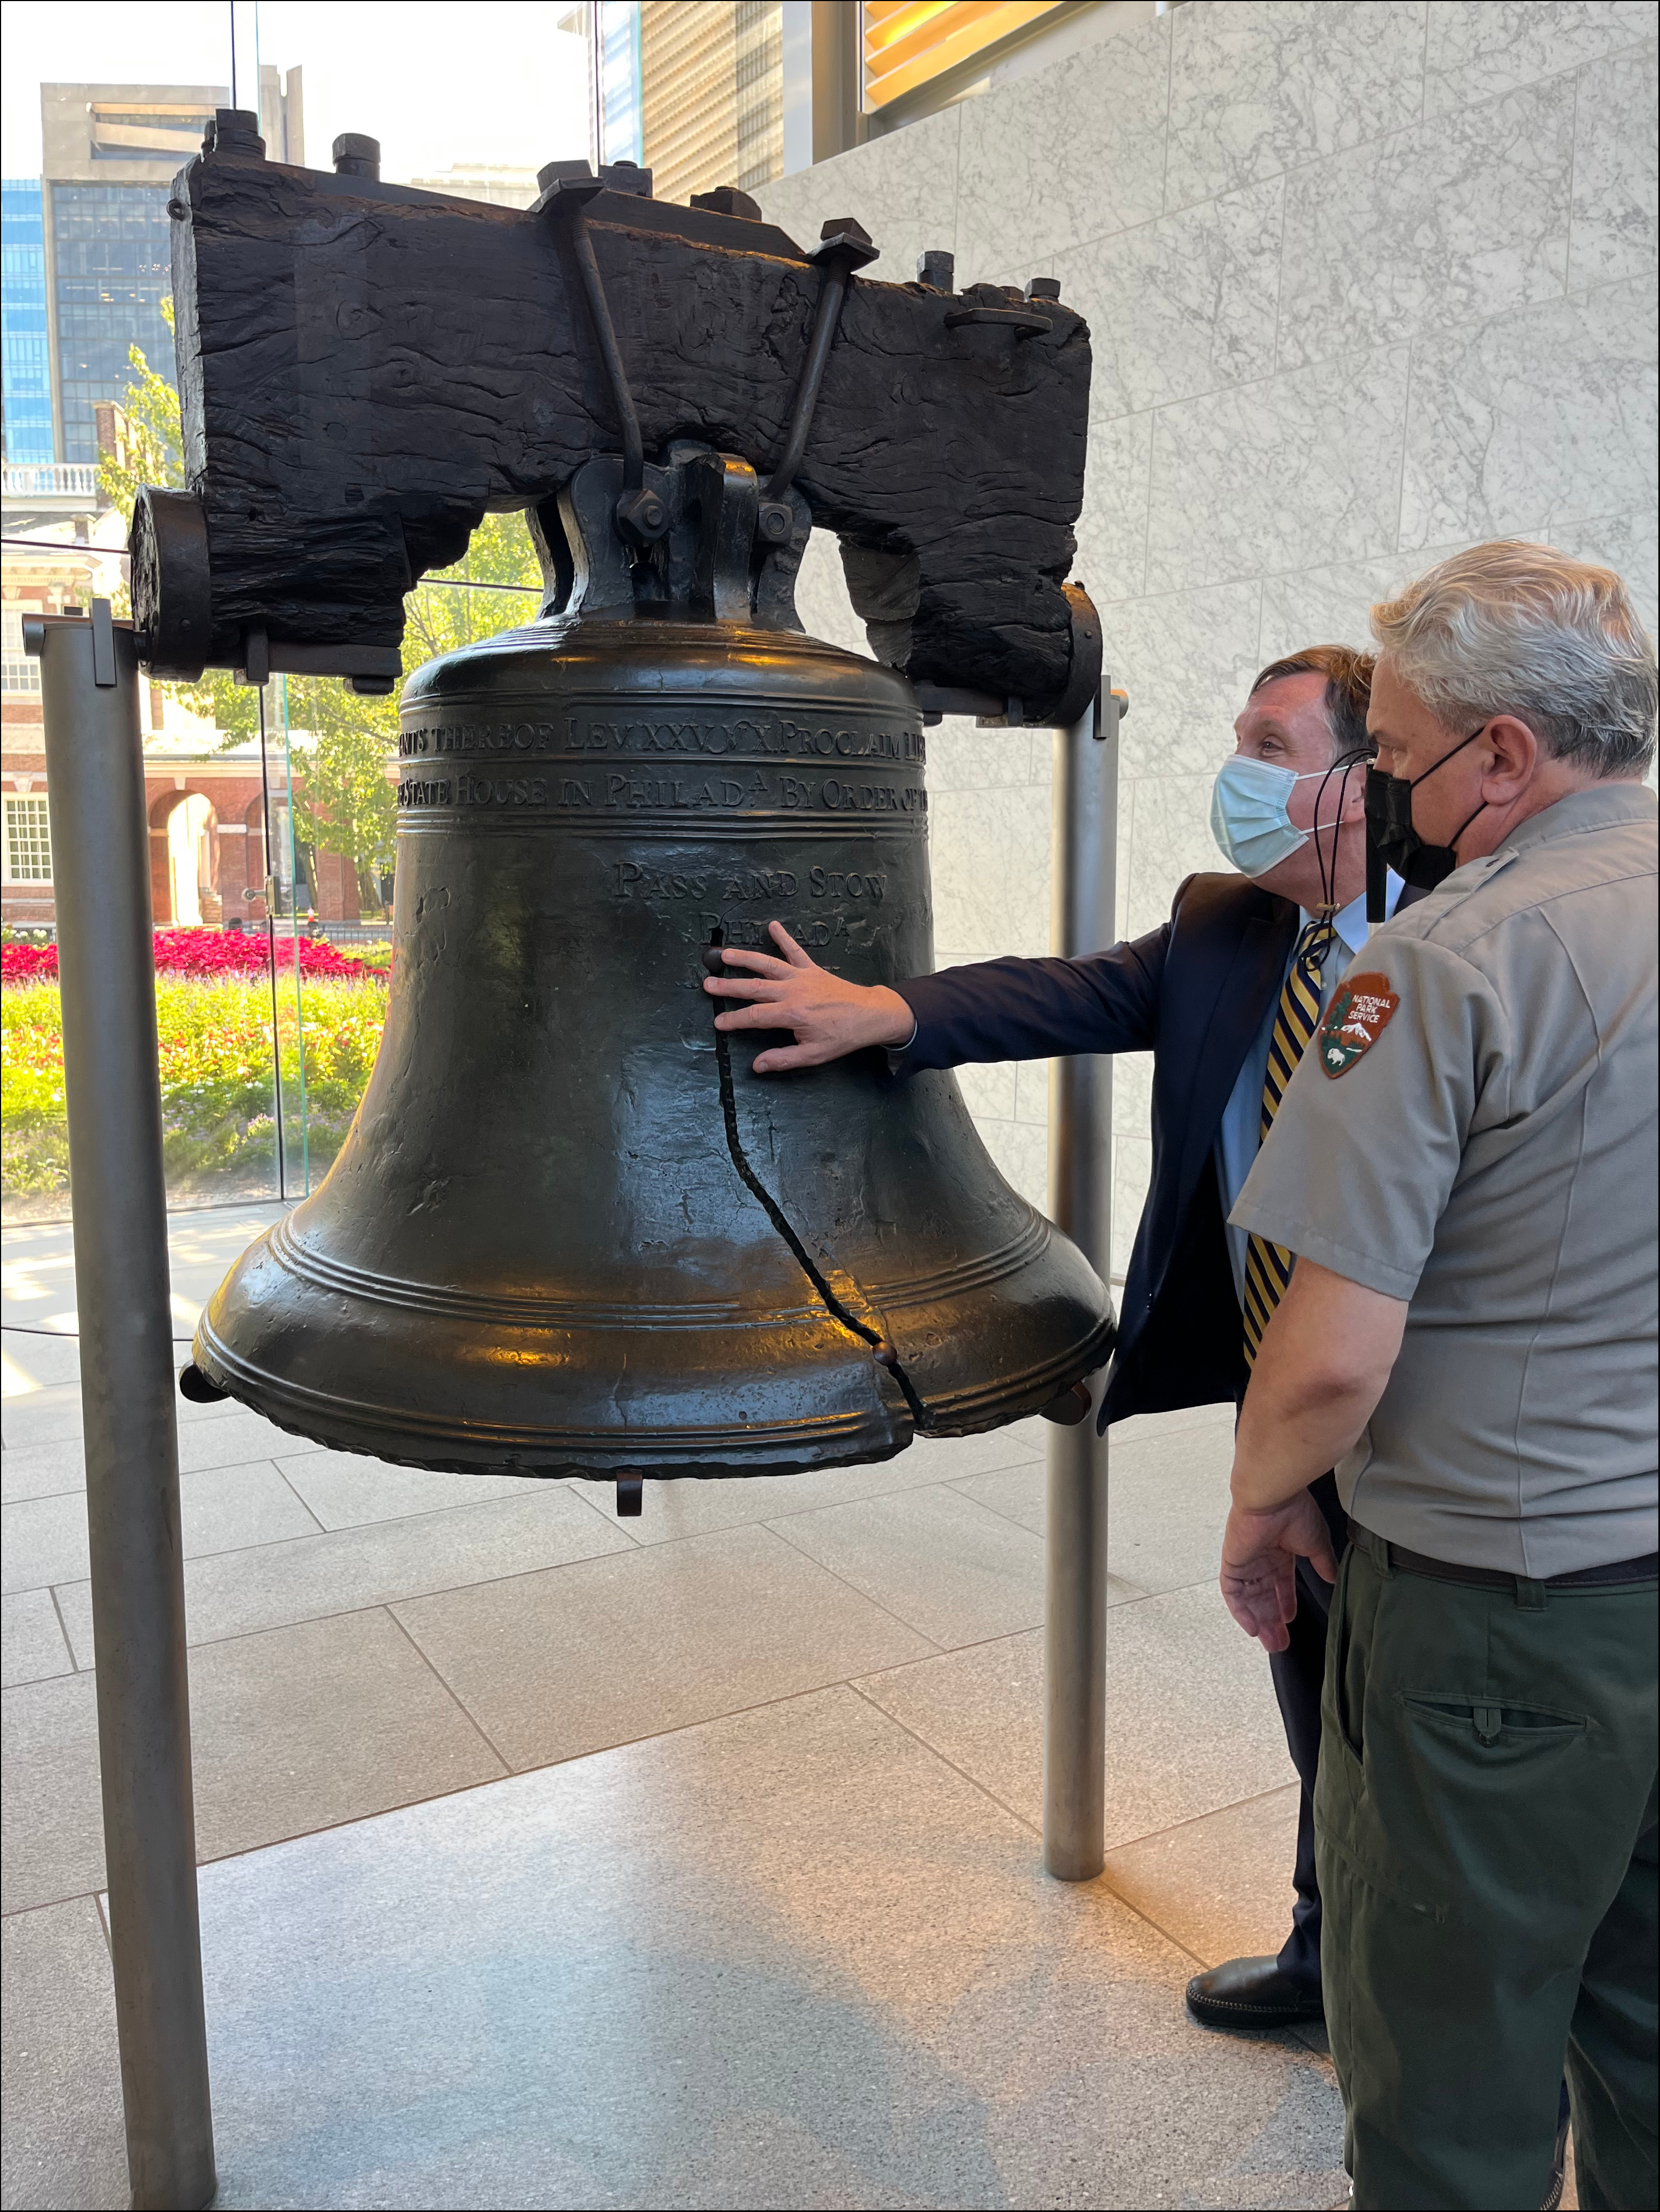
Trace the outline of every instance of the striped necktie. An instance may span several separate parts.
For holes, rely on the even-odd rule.
[[[1268,1054],[1262,1106],[1260,1140],[1267,1140],[1286,1086],[1319,1022],[1323,967],[1335,938],[1329,921],[1316,920],[1307,924],[1297,943],[1278,1006]],[[1245,1266],[1243,1322],[1247,1367],[1253,1364],[1266,1328],[1292,1276],[1292,1254],[1253,1233],[1249,1236]]]

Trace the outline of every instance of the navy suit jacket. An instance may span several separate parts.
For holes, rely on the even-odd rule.
[[[1239,1397],[1246,1380],[1241,1315],[1227,1250],[1213,1149],[1223,1111],[1252,1040],[1280,985],[1300,922],[1298,908],[1237,875],[1199,874],[1177,888],[1169,921],[1141,938],[1081,958],[1006,958],[958,967],[897,986],[916,1015],[918,1032],[895,1069],[903,1077],[926,1069],[1086,1053],[1152,1052],[1152,1176],[1128,1272],[1117,1342],[1102,1420]]]

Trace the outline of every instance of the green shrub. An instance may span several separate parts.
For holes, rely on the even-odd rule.
[[[252,1183],[274,1184],[276,1130],[270,977],[204,979],[163,973],[156,981],[164,1157],[170,1191],[203,1195]],[[278,983],[277,1013],[290,1164],[298,1161],[301,1127],[313,1179],[337,1152],[371,1072],[386,1015],[386,985],[376,978],[307,977],[301,985],[297,1013],[292,979]],[[7,986],[0,996],[0,1188],[8,1198],[37,1200],[67,1192],[69,1177],[58,987],[45,981]]]

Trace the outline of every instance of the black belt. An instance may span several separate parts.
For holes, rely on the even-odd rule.
[[[1540,1579],[1521,1577],[1513,1573],[1449,1562],[1418,1553],[1351,1524],[1352,1540],[1381,1564],[1426,1578],[1468,1587],[1513,1593],[1518,1582],[1533,1582],[1545,1590],[1646,1583],[1660,1580],[1660,1553]]]

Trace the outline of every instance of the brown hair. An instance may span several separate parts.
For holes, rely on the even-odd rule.
[[[1326,678],[1324,701],[1335,760],[1342,760],[1358,752],[1370,755],[1375,749],[1367,732],[1366,722],[1375,660],[1372,656],[1341,645],[1311,647],[1272,662],[1257,675],[1251,687],[1251,696],[1271,682],[1296,674],[1321,673]]]

